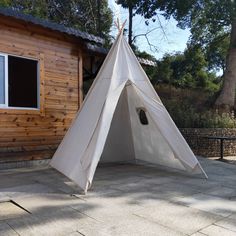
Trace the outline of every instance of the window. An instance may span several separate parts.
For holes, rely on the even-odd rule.
[[[38,61],[30,59],[8,55],[0,54],[0,108],[39,108],[39,97],[38,74]]]
[[[137,108],[137,112],[139,117],[140,123],[143,125],[148,125],[149,124],[145,109],[145,108],[140,107],[142,108]]]

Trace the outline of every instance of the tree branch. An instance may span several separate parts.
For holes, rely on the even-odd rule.
[[[149,34],[158,29],[160,28],[158,27],[156,27],[150,30],[145,33],[139,34],[134,36],[132,40],[133,43],[137,37],[141,37],[141,36],[146,38],[146,39],[151,51],[153,51],[153,48],[155,49],[154,51],[157,51],[158,47],[151,43],[148,37]]]
[[[135,41],[136,38],[140,36],[146,36],[152,32],[158,29],[158,27],[156,27],[152,29],[151,30],[146,32],[146,33],[139,34],[134,36],[132,40],[132,42]]]
[[[167,42],[169,42],[168,38],[165,31],[163,26],[162,25],[162,24],[158,15],[157,16],[158,22],[163,33],[164,37],[165,37]]]

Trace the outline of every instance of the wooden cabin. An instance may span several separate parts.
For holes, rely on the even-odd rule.
[[[21,166],[29,166],[28,161],[31,160],[31,164],[40,162],[37,160],[46,160],[50,159],[61,141],[77,112],[82,102],[83,96],[82,90],[83,82],[83,71],[86,71],[86,76],[93,76],[104,58],[104,54],[95,48],[103,43],[102,39],[77,30],[43,20],[8,9],[0,8],[0,124],[0,169]],[[95,59],[96,65],[94,69],[94,63],[90,61]]]

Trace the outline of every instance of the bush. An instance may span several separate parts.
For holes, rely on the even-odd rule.
[[[168,102],[166,100],[165,105],[171,116],[174,121],[179,128],[236,128],[236,120],[233,112],[231,113],[224,113],[220,114],[217,110],[207,110],[197,111],[197,109],[190,105],[186,103],[177,104],[179,103],[177,102],[172,102],[174,101]]]
[[[236,128],[236,117],[234,116],[234,112],[230,113],[221,113],[216,110],[212,109],[214,103],[217,96],[218,96],[217,92],[213,92],[215,88],[209,89],[212,91],[207,91],[198,89],[186,88],[177,88],[173,86],[169,86],[162,84],[158,84],[155,88],[161,99],[163,103],[169,112],[172,118],[176,124],[179,128]]]

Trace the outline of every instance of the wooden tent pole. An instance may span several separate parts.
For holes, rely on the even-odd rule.
[[[122,32],[127,21],[126,19],[121,26],[120,28],[120,23],[118,18],[117,17],[117,21],[114,22],[118,30],[118,34],[120,34]]]

